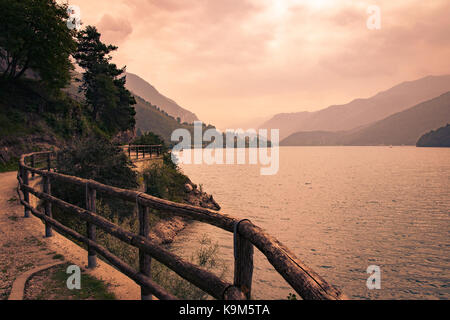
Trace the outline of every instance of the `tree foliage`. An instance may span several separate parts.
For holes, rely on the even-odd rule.
[[[161,145],[163,146],[163,150],[164,152],[167,150],[163,139],[158,135],[152,132],[149,131],[143,134],[137,134],[138,137],[133,141],[132,140],[131,144],[136,145]]]
[[[138,186],[136,173],[132,168],[132,163],[121,149],[114,145],[105,138],[92,136],[87,138],[79,139],[59,153],[57,164],[57,170],[62,173],[87,179],[91,179],[112,186],[123,188],[134,188]]]
[[[119,69],[115,64],[110,62],[111,58],[111,52],[117,49],[116,46],[104,44],[100,38],[100,34],[94,26],[87,26],[84,30],[80,31],[77,36],[78,42],[78,47],[74,57],[80,67],[84,69],[80,90],[85,94],[87,104],[91,107],[92,116],[107,133],[112,134],[134,128],[135,122],[135,109],[131,106],[136,103],[135,99],[125,87],[126,79],[124,74],[125,68]]]
[[[2,68],[2,79],[10,81],[16,80],[24,75],[27,70],[32,70],[36,72],[39,79],[50,89],[56,89],[64,87],[70,81],[70,72],[73,68],[70,57],[77,47],[74,37],[75,33],[67,28],[67,5],[61,5],[52,0],[36,0],[18,1],[0,0],[0,57]]]

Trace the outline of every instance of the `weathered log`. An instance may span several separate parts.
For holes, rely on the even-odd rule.
[[[91,188],[86,184],[86,209],[94,213],[96,212],[96,190]],[[88,268],[92,269],[96,267],[97,265],[95,248],[88,246]],[[89,222],[86,223],[87,229],[87,236],[91,241],[96,242],[96,226]]]
[[[51,195],[51,188],[50,177],[46,176],[48,177],[44,177],[43,192],[49,195]],[[45,201],[45,215],[51,218],[52,216],[52,205],[50,201]],[[51,225],[46,222],[45,225],[45,237],[52,237],[52,232]]]
[[[21,168],[22,176],[23,186],[27,186],[29,182],[28,172],[26,168],[22,167]],[[26,206],[24,209],[24,217],[26,218],[30,217],[30,212],[28,208]],[[29,193],[26,191],[24,191],[24,197],[25,201],[29,203]]]
[[[260,228],[248,221],[244,221],[239,224],[238,230],[241,235],[250,241],[265,255],[268,260],[282,276],[303,299],[324,300],[347,299],[337,288],[330,285],[310,268],[305,265],[281,243],[266,233]]]
[[[248,300],[251,299],[252,276],[253,274],[253,244],[249,241],[240,235],[238,231],[239,224],[245,221],[241,221],[236,224],[235,228],[234,237],[234,257],[235,261],[234,268],[234,285],[240,289],[244,294]]]
[[[47,170],[50,171],[51,169],[51,153],[48,153],[47,156]]]
[[[91,212],[44,193],[38,191],[27,185],[22,187],[39,198],[49,200],[54,204],[70,212],[75,214],[84,220],[94,224],[109,234],[145,252],[155,259],[162,263],[182,277],[209,294],[218,299],[222,299],[225,291],[230,285],[212,273],[202,269],[195,265],[182,259],[176,255],[160,246],[150,240],[138,235],[136,235],[114,224],[106,219]]]
[[[149,222],[148,211],[147,207],[138,204],[139,224],[139,235],[147,239],[149,232]],[[141,248],[139,251],[139,269],[141,273],[151,278],[151,256],[147,255]],[[141,300],[152,300],[151,293],[145,288],[141,286]]]
[[[31,165],[34,169],[35,165],[35,154],[32,154],[31,159]],[[35,174],[36,173],[32,172],[31,177],[34,178]]]

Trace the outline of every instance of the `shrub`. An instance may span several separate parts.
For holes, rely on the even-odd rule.
[[[161,164],[155,163],[144,169],[143,173],[145,184],[145,192],[153,196],[173,201],[181,202],[184,197],[184,186],[190,179],[182,173],[180,171],[177,166],[169,164],[165,161]]]

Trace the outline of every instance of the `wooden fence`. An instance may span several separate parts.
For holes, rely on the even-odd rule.
[[[122,189],[102,184],[98,182],[58,173],[51,169],[51,162],[55,155],[50,152],[38,152],[23,155],[19,162],[18,180],[19,184],[18,190],[20,201],[25,207],[25,217],[29,217],[30,212],[45,222],[45,236],[52,237],[52,229],[86,244],[88,248],[88,268],[96,267],[96,254],[100,255],[112,265],[140,285],[142,299],[151,299],[153,295],[160,299],[177,299],[151,279],[151,259],[157,260],[197,287],[217,299],[233,300],[250,299],[251,295],[253,267],[253,251],[255,247],[261,251],[275,269],[291,286],[302,299],[343,299],[347,298],[338,289],[329,284],[310,268],[303,263],[284,245],[247,219],[240,219],[215,211],[199,207],[168,201],[137,191]],[[211,273],[185,260],[148,239],[149,217],[148,208],[157,209],[160,215],[168,214],[177,215],[216,226],[233,234],[234,252],[234,283],[228,283]],[[96,196],[97,192],[134,203],[138,206],[139,218],[139,234],[132,233],[96,214]],[[139,270],[135,270],[96,241],[96,228],[100,228],[108,234],[138,249],[139,253]],[[86,190],[86,208],[79,207],[52,196],[51,187],[52,179],[71,184],[77,185]],[[87,225],[87,235],[82,235],[52,218],[52,208],[53,204],[84,220]],[[29,173],[43,177],[43,191],[38,191],[29,185]],[[29,196],[31,194],[44,201],[43,212],[31,206]],[[32,164],[45,163],[45,168],[35,168]]]
[[[162,154],[162,145],[127,145],[125,146],[121,146],[124,152],[128,154],[129,158],[133,160],[145,159],[147,155],[149,158],[156,157],[160,157]]]

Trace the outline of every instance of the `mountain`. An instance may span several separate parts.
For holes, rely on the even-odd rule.
[[[131,91],[145,100],[149,102],[153,105],[155,105],[175,118],[180,117],[182,122],[192,123],[194,121],[198,120],[197,116],[193,113],[185,109],[180,106],[174,101],[166,97],[160,93],[150,84],[140,77],[132,73],[127,72],[126,75],[127,79],[126,84],[127,89]]]
[[[450,122],[450,91],[436,98],[419,104],[402,112],[397,113],[368,125],[363,126],[359,128],[347,131],[332,132],[326,131],[298,132],[293,134],[281,141],[280,145],[287,146],[314,145],[415,145],[420,136],[429,131],[443,126]]]
[[[262,125],[261,128],[276,129],[280,129],[280,138],[282,139],[296,132],[315,131],[344,131],[360,127],[385,118],[391,115],[405,110],[423,102],[438,96],[450,90],[450,75],[442,76],[430,76],[413,81],[405,82],[377,94],[372,97],[364,99],[357,99],[347,104],[341,105],[334,105],[327,108],[314,112],[283,113],[275,115],[274,117]]]
[[[417,142],[416,146],[419,147],[450,147],[450,124],[448,124],[444,127],[442,127],[433,132],[433,130],[425,134],[421,137],[419,139]]]
[[[190,131],[194,130],[192,125],[178,123],[178,121],[171,116],[164,112],[160,110],[155,106],[138,96],[134,94],[136,102],[138,102],[134,106],[136,113],[135,120],[136,118],[136,130],[141,130],[141,132],[145,132],[150,131],[162,137],[167,144],[171,144],[170,138],[172,133],[175,129],[182,128],[188,129]]]

